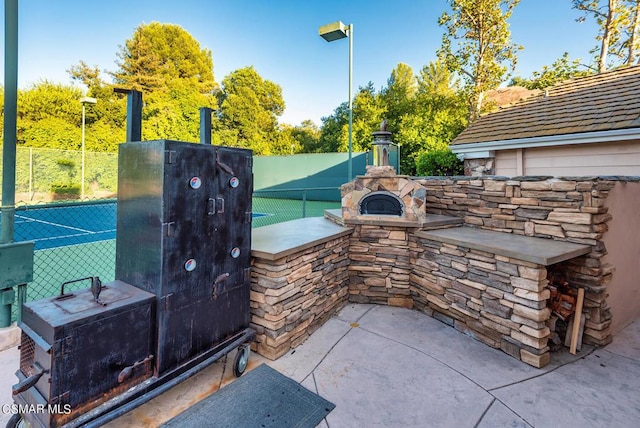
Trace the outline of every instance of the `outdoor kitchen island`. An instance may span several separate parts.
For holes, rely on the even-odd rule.
[[[259,353],[273,360],[299,345],[332,315],[348,302],[383,304],[418,309],[491,346],[535,367],[543,367],[551,361],[547,342],[551,333],[547,323],[552,313],[547,304],[550,294],[547,288],[547,266],[569,260],[591,252],[591,246],[460,226],[460,219],[434,216],[433,230],[426,221],[418,228],[365,224],[339,225],[339,212],[326,212],[326,218],[307,218],[254,229],[252,250],[253,260],[251,301],[252,325],[257,330],[256,345]]]

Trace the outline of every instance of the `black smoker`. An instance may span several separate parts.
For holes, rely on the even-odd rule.
[[[248,344],[256,334],[249,326],[250,260],[252,173],[252,153],[248,150],[163,140],[150,142],[130,142],[120,146],[116,257],[116,281],[102,285],[98,278],[84,278],[92,283],[90,289],[72,293],[62,290],[59,296],[25,304],[23,308],[19,382],[13,389],[15,403],[42,407],[46,412],[25,412],[20,416],[35,427],[81,426],[99,426],[160,394],[232,350],[238,348],[234,370],[238,376],[245,370],[249,353]]]

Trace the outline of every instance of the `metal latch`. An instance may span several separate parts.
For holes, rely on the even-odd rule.
[[[169,237],[173,235],[173,230],[175,227],[175,222],[168,222],[162,224],[163,231],[163,235]]]
[[[170,150],[169,151],[165,151],[165,163],[170,164],[175,163],[176,157],[176,151]]]
[[[218,167],[219,167],[228,174],[232,176],[236,176],[235,175],[231,167],[221,161],[219,157],[219,153],[217,153],[216,158],[216,163]]]

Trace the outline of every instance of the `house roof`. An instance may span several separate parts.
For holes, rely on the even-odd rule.
[[[570,134],[584,134],[602,135],[606,132],[633,128],[640,130],[640,65],[569,80],[558,84],[507,107],[480,117],[451,142],[451,146],[493,142],[523,141],[542,137],[557,136],[575,137]]]

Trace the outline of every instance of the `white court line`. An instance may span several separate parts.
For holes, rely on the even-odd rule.
[[[28,220],[41,223],[58,227],[67,228],[67,229],[76,230],[85,233],[91,234],[98,233],[93,231],[83,229],[70,226],[67,226],[62,224],[50,222],[22,216],[15,216],[17,217]]]
[[[36,242],[43,241],[61,239],[76,237],[84,236],[87,234],[82,234],[77,234],[59,236],[49,237],[33,239],[31,240]],[[97,232],[91,232],[94,234],[113,232],[117,230],[115,229],[110,229],[112,230],[108,230]],[[78,244],[73,244],[76,245]]]

